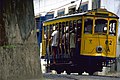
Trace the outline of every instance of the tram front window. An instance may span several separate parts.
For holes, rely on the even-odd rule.
[[[115,20],[111,20],[109,26],[109,34],[114,36],[115,34],[116,36],[116,25],[117,21]]]
[[[95,20],[95,33],[103,33],[104,34],[105,33],[106,35],[107,31],[107,20],[103,19],[99,19]]]
[[[93,20],[89,18],[87,19],[85,19],[84,32],[85,33],[92,33]]]

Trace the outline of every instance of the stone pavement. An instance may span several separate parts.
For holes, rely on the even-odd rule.
[[[111,76],[120,77],[120,72],[110,72],[105,75],[107,76]]]

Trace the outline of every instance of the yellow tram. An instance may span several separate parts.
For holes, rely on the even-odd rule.
[[[46,67],[51,70],[56,70],[58,74],[59,74],[64,71],[68,72],[66,73],[68,74],[76,72],[80,74],[82,74],[84,71],[89,73],[91,76],[94,72],[98,71],[102,71],[103,66],[108,66],[108,64],[109,62],[114,63],[116,58],[116,49],[118,24],[118,16],[115,14],[106,10],[107,9],[97,9],[95,10],[91,10],[87,12],[71,14],[72,15],[67,15],[51,19],[47,20],[43,23],[42,34],[42,56],[47,59],[47,65]],[[52,33],[55,29],[57,27],[58,29],[58,38],[57,53],[55,54],[53,54],[52,45],[51,47],[52,41],[51,36],[52,38]],[[72,52],[71,53],[72,48],[69,46],[74,44],[70,41],[74,39],[75,43],[74,51]],[[74,34],[75,38],[70,38],[71,36],[71,31],[74,31]],[[63,36],[64,34],[64,38],[63,40]]]

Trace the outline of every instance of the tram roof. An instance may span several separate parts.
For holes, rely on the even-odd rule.
[[[87,14],[89,12],[82,12],[84,13],[79,13],[67,15],[56,17],[55,17],[51,19],[46,20],[45,22],[48,22],[54,20],[65,18],[73,17],[77,16],[81,16]]]
[[[49,19],[43,22],[47,22],[59,19],[67,18],[71,17],[80,16],[86,15],[87,16],[95,16],[95,14],[90,14],[93,12],[97,13],[104,12],[112,14],[112,16],[106,16],[109,17],[119,18],[117,15],[111,12],[106,10],[107,9],[97,9],[95,10],[90,10],[86,12],[78,13],[67,15],[57,17],[50,19]],[[97,16],[97,15],[96,14],[96,16]],[[105,16],[104,15],[104,17],[105,17]]]

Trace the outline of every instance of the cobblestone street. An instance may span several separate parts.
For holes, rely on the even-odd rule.
[[[108,73],[107,75],[98,75],[100,76],[96,75],[90,76],[85,74],[81,75],[75,74],[68,75],[64,74],[50,74],[52,73],[43,74],[43,75],[45,79],[46,80],[120,80],[120,72],[114,73],[116,72],[112,73]]]

